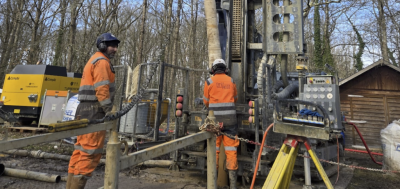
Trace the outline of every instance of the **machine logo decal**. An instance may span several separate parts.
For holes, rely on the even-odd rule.
[[[56,81],[56,79],[54,78],[50,78],[46,77],[45,80],[46,81]]]
[[[12,77],[10,76],[9,75],[8,80],[19,80],[19,77]]]

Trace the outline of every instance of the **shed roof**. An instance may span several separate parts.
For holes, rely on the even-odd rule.
[[[357,77],[370,70],[375,67],[377,67],[386,66],[391,68],[397,71],[398,72],[400,72],[400,68],[388,63],[384,63],[382,59],[366,67],[360,71],[343,80],[339,82],[339,86],[340,86]]]

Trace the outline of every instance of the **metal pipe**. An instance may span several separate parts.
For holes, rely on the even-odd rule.
[[[304,156],[304,164],[305,180],[305,185],[306,187],[310,187],[311,185],[311,178],[310,163],[310,159],[305,157],[310,157],[309,156],[307,152],[304,152],[305,158]]]
[[[212,132],[208,132],[202,131],[204,132],[200,132],[182,137],[178,139],[170,141],[142,150],[132,153],[131,153],[126,156],[125,155],[120,158],[120,162],[121,162],[120,168],[121,170],[151,159],[171,152],[182,148],[198,142],[203,141],[213,136]]]
[[[360,150],[353,149],[345,148],[345,151],[355,152],[368,154],[368,151]],[[382,153],[371,152],[371,154],[380,156],[384,156],[383,155]]]
[[[121,144],[118,139],[117,125],[117,121],[113,121],[113,126],[111,130],[110,131],[111,134],[109,140],[107,144],[106,155],[106,164],[105,171],[104,188],[107,189],[117,189],[118,187],[118,178],[120,167],[120,155],[121,151],[120,150]]]
[[[61,180],[61,176],[59,175],[55,175],[44,173],[37,172],[24,170],[14,169],[9,168],[5,168],[4,173],[4,175],[8,176],[21,178],[35,180],[40,181],[57,183]]]
[[[113,126],[108,122],[106,123],[94,124],[90,124],[86,127],[81,128],[77,129],[63,131],[52,133],[50,133],[23,138],[16,139],[5,141],[0,142],[0,152],[8,150],[21,148],[30,145],[38,144],[40,143],[62,139],[69,137],[74,136],[90,133],[91,133],[103,130],[107,130],[111,128]]]
[[[22,156],[28,156],[36,158],[53,159],[57,159],[61,160],[68,161],[70,160],[70,156],[66,155],[54,154],[40,151],[36,151],[20,150],[16,149],[14,150],[8,150],[3,152],[3,153],[15,155]]]
[[[219,35],[217,17],[216,5],[215,0],[204,0],[204,5],[206,20],[207,30],[208,48],[209,64],[209,68],[211,68],[212,64],[215,59],[219,59],[222,57],[221,53]]]

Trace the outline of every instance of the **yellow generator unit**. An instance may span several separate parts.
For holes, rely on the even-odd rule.
[[[43,102],[43,97],[46,90],[55,90],[76,92],[76,94],[79,90],[82,74],[74,73],[68,73],[65,67],[45,65],[17,65],[12,71],[11,73],[6,75],[3,86],[3,91],[0,98],[1,109],[8,113],[13,113],[16,119],[17,117],[22,125],[28,125],[34,120],[38,121],[40,115]]]

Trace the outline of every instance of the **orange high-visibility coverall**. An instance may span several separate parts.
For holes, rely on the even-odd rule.
[[[108,58],[102,52],[96,52],[89,60],[86,65],[83,72],[81,83],[79,90],[78,100],[80,101],[75,115],[80,117],[82,119],[100,119],[104,117],[107,112],[111,111],[114,98],[115,88],[115,76],[114,69]],[[72,173],[75,175],[79,175],[90,176],[97,166],[100,160],[102,155],[106,131],[97,132],[81,135],[77,137],[77,142],[74,147],[76,147],[71,157],[69,165],[68,173]]]
[[[237,92],[236,85],[232,78],[223,73],[216,73],[213,77],[206,80],[204,90],[203,101],[206,106],[209,107],[209,110],[213,110],[217,121],[219,122],[223,122],[223,127],[222,131],[229,134],[233,135],[237,135],[237,127],[236,108],[235,104],[237,100]],[[229,170],[238,170],[237,155],[237,148],[239,145],[239,139],[233,139],[223,135],[217,137],[216,145],[217,161],[217,168],[218,166],[219,155],[221,142],[223,142],[226,156],[226,168]]]

